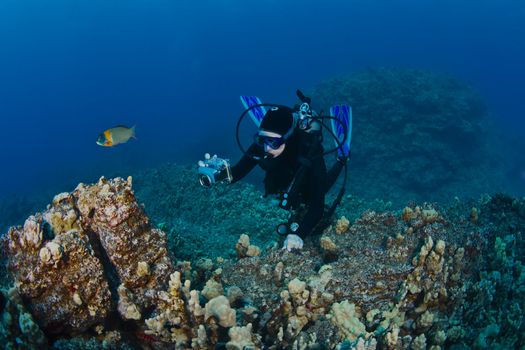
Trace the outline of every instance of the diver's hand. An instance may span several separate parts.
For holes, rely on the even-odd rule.
[[[293,249],[302,249],[304,243],[302,239],[297,235],[293,234],[288,234],[284,242],[282,250],[286,250],[289,252]]]

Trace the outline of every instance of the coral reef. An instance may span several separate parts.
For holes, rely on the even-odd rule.
[[[101,178],[97,184],[88,186],[83,184],[78,185],[73,194],[83,228],[94,233],[100,242],[103,250],[117,273],[121,286],[127,289],[128,298],[131,298],[138,309],[130,313],[136,318],[145,309],[153,306],[157,290],[164,287],[167,282],[167,277],[173,268],[166,249],[166,236],[163,231],[151,227],[149,220],[141,206],[136,201],[131,186],[131,176],[125,181],[120,178],[111,181]],[[126,308],[119,305],[119,310],[134,308],[127,302]]]
[[[509,300],[499,313],[505,328],[513,331],[513,342],[496,343],[494,339],[501,328],[487,323],[486,330],[478,325],[479,319],[465,319],[484,312],[493,313],[494,304],[490,304],[489,299],[482,302],[475,295],[480,293],[478,283],[487,284],[478,278],[478,267],[487,263],[484,253],[490,250],[490,241],[500,228],[492,227],[490,217],[502,208],[493,202],[502,200],[497,197],[491,199],[480,199],[478,223],[472,223],[468,204],[448,209],[427,204],[405,208],[397,213],[365,211],[349,228],[346,234],[336,233],[336,222],[317,242],[312,240],[300,254],[284,254],[278,250],[270,250],[267,255],[251,260],[243,259],[223,265],[223,283],[239,286],[246,295],[250,295],[259,315],[259,322],[249,320],[269,347],[298,348],[323,344],[332,347],[403,349],[446,348],[454,346],[479,347],[476,343],[513,345],[523,344],[522,327],[518,321],[504,321],[503,316],[521,309],[519,295],[510,297],[508,293],[501,301]],[[525,218],[520,211],[525,202],[516,200],[513,209],[506,212],[507,220],[512,219],[512,237],[523,244],[519,232],[525,228]],[[520,264],[514,263],[513,277],[507,284],[521,289]],[[337,249],[337,257],[328,259],[322,244],[327,238]],[[497,243],[501,257],[509,255],[501,254],[503,244]],[[470,305],[479,305],[471,312]],[[315,276],[316,266],[322,266]],[[282,285],[289,287],[282,291]]]
[[[351,304],[346,300],[342,302],[333,304],[330,312],[329,317],[332,322],[337,328],[339,333],[339,337],[353,342],[360,337],[367,337],[366,326],[360,321],[361,315],[355,310],[355,304]]]
[[[350,170],[349,183],[355,195],[369,199],[380,198],[393,201],[399,206],[411,200],[426,200],[446,202],[457,195],[472,197],[490,188],[494,191],[506,189],[503,179],[503,168],[497,160],[502,154],[492,154],[488,136],[490,130],[488,112],[480,96],[471,88],[454,77],[429,71],[395,68],[377,68],[357,72],[350,75],[332,78],[317,85],[310,95],[317,109],[327,111],[332,104],[348,103],[353,107],[354,121],[352,148],[352,165]],[[331,137],[326,137],[330,142],[326,147],[332,149]]]
[[[93,184],[80,184],[70,193],[59,193],[46,208],[41,197],[0,199],[0,228],[15,223],[0,240],[7,273],[0,273],[0,345],[8,349],[302,349],[508,349],[525,347],[525,267],[525,200],[500,194],[482,196],[479,200],[459,200],[500,186],[500,169],[494,166],[488,140],[488,114],[480,98],[472,89],[450,76],[415,70],[380,68],[332,79],[320,84],[311,95],[317,109],[326,109],[334,103],[350,103],[354,112],[354,140],[348,187],[354,193],[345,195],[329,225],[320,236],[306,238],[303,250],[290,252],[280,249],[274,227],[288,217],[252,185],[238,184],[204,189],[196,181],[194,168],[170,164],[134,174],[134,178],[101,179]]]
[[[23,227],[14,227],[10,229],[6,238],[8,261],[8,266],[13,275],[19,292],[22,298],[27,301],[27,307],[40,324],[43,329],[50,333],[57,333],[75,331],[84,331],[92,325],[102,322],[109,313],[111,308],[111,298],[108,284],[104,276],[102,264],[95,256],[86,233],[75,229],[61,233],[50,239],[45,239],[44,229],[53,230],[47,227],[42,215],[28,217]],[[64,199],[54,199],[66,201],[72,205],[72,197]]]
[[[119,178],[112,180],[101,178],[97,184],[88,186],[81,183],[72,193],[63,193],[56,196],[45,212],[30,216],[22,226],[12,227],[3,239],[4,248],[17,290],[32,315],[47,334],[70,334],[81,333],[94,326],[103,324],[115,307],[112,298],[116,298],[123,319],[140,320],[142,312],[156,305],[157,289],[163,289],[173,266],[167,255],[165,233],[151,227],[145,214],[135,200],[131,187],[131,177],[126,181]]]
[[[254,343],[253,339],[252,328],[252,324],[249,324],[243,327],[233,327],[229,330],[229,334],[230,340],[226,345],[226,350],[238,350],[255,349],[257,343],[257,348],[261,347],[257,340]]]
[[[177,252],[177,257],[181,260],[196,261],[202,258],[228,257],[233,258],[237,256],[235,246],[241,234],[248,234],[252,245],[257,246],[263,249],[274,241],[279,239],[274,227],[281,221],[287,221],[286,212],[278,209],[268,198],[262,198],[261,193],[251,184],[239,183],[232,186],[220,185],[210,189],[204,188],[196,181],[195,167],[168,164],[161,167],[139,173],[134,178],[137,198],[144,203],[152,222],[160,228],[168,233],[169,250]]]
[[[0,339],[7,343],[19,341],[29,348],[127,348],[164,349],[168,348],[287,349],[325,348],[356,349],[520,348],[525,345],[524,326],[521,321],[525,297],[524,257],[525,201],[501,195],[483,196],[477,201],[462,202],[454,200],[448,207],[431,203],[411,204],[400,210],[361,210],[360,215],[347,211],[348,205],[356,205],[358,201],[348,197],[339,210],[343,211],[320,236],[307,238],[303,250],[289,253],[273,243],[256,250],[247,234],[228,238],[235,255],[228,258],[218,257],[187,261],[179,259],[177,250],[168,255],[165,233],[150,224],[142,206],[135,199],[130,180],[101,178],[97,184],[78,186],[73,192],[58,195],[44,212],[30,216],[23,226],[13,227],[3,241],[16,289],[1,294],[3,318]],[[230,209],[222,208],[221,217]]]
[[[484,258],[485,263],[480,266],[479,271],[480,278],[466,283],[466,300],[470,301],[467,307],[458,309],[456,315],[453,336],[461,336],[465,339],[475,340],[469,344],[476,349],[499,349],[522,348],[525,344],[525,325],[523,321],[523,311],[525,307],[525,271],[524,267],[525,247],[525,241],[523,235],[525,231],[525,198],[520,200],[502,195],[498,195],[485,201],[480,210],[480,219],[483,220],[483,213],[487,214],[489,220],[485,219],[486,223],[499,223],[498,230],[489,236]]]

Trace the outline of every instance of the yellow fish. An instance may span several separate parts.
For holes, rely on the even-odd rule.
[[[118,126],[114,127],[106,130],[100,134],[96,142],[99,145],[108,147],[115,146],[119,144],[126,143],[131,137],[136,139],[135,134],[135,125],[131,128],[121,125]]]

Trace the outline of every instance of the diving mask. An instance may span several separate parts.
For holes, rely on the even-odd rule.
[[[282,146],[285,142],[286,141],[284,137],[280,136],[281,137],[275,137],[264,135],[257,133],[254,137],[254,142],[258,145],[262,147],[267,146],[270,148],[275,150]]]

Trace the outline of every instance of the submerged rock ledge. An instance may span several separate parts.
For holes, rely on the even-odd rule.
[[[167,234],[151,224],[142,206],[137,203],[130,178],[100,179],[95,185],[80,184],[73,192],[58,194],[44,212],[29,216],[23,226],[13,227],[1,241],[14,283],[12,289],[2,291],[0,341],[7,348],[60,348],[231,349],[320,349],[324,348],[367,349],[517,348],[525,345],[525,325],[520,321],[525,307],[525,271],[522,260],[524,255],[525,201],[501,195],[485,196],[473,203],[456,202],[446,208],[426,203],[410,205],[399,211],[365,211],[354,221],[341,216],[320,236],[308,240],[303,251],[287,253],[276,244],[261,248],[251,244],[248,236],[242,234],[237,245],[238,258],[202,259],[196,262],[176,261],[179,252],[167,250]]]

